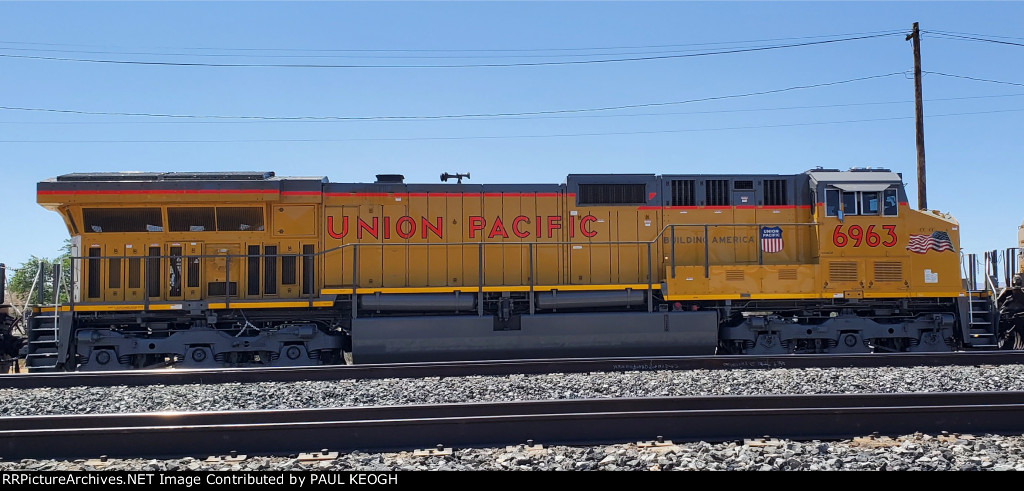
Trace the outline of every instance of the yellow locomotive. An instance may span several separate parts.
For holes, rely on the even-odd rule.
[[[158,366],[300,365],[343,362],[345,351],[357,362],[521,358],[572,356],[842,352],[944,350],[993,342],[964,314],[967,297],[960,275],[958,223],[950,216],[908,208],[901,175],[882,169],[818,170],[792,175],[734,175],[572,174],[561,184],[407,184],[401,175],[379,175],[374,183],[333,183],[323,177],[279,177],[271,173],[109,173],[65,175],[38,183],[38,203],[62,215],[73,240],[72,302],[40,310],[32,322],[28,365],[35,370],[95,370]]]

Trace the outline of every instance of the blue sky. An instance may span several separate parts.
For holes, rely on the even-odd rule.
[[[21,56],[216,63],[372,65],[522,63],[660,55],[835,39],[839,34],[908,30],[915,20],[928,30],[1023,38],[1024,3],[631,3],[190,3],[14,3],[0,3],[0,90],[0,106],[78,111],[238,116],[418,116],[547,111],[680,101],[839,81],[912,70],[911,46],[900,34],[862,40],[734,54],[626,62],[514,67],[428,68],[289,68],[129,65],[15,58]],[[35,204],[35,182],[62,173],[95,171],[272,170],[281,175],[326,175],[334,182],[371,181],[375,173],[403,173],[410,182],[435,182],[441,172],[471,172],[475,183],[562,182],[568,173],[639,172],[662,173],[797,173],[813,167],[880,166],[904,173],[913,205],[916,192],[912,79],[899,75],[831,86],[699,103],[524,118],[394,121],[278,122],[92,115],[0,109],[0,166],[3,170],[0,260],[16,266],[30,255],[54,256],[67,233],[59,217]],[[924,80],[929,205],[959,218],[966,252],[1014,246],[1023,214],[1018,208],[1024,87],[927,74]],[[944,38],[924,32],[922,53],[924,70],[1024,84],[1024,47]],[[740,44],[736,41],[805,38]]]

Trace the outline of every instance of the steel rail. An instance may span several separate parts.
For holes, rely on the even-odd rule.
[[[959,393],[842,394],[603,399],[284,410],[13,417],[0,419],[0,456],[8,460],[24,458],[68,459],[98,456],[148,458],[223,455],[233,451],[249,455],[282,455],[326,449],[333,451],[385,451],[435,447],[439,444],[458,448],[499,446],[532,441],[546,445],[581,445],[650,440],[659,436],[676,441],[724,441],[767,436],[794,439],[837,439],[876,433],[890,435],[919,432],[1024,433],[1024,392],[969,392]]]
[[[19,374],[0,375],[0,389],[63,388],[85,386],[100,387],[274,382],[323,381],[365,379],[483,376],[526,374],[651,371],[660,370],[780,369],[825,368],[1000,365],[1024,364],[1024,351],[979,352],[940,353],[813,354],[758,356],[734,355],[699,356],[503,360],[456,362],[442,362],[259,368],[131,370],[127,371]]]

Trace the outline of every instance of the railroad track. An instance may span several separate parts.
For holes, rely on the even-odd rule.
[[[926,393],[736,396],[574,400],[254,411],[40,416],[0,418],[0,456],[7,460],[26,458],[68,459],[106,456],[124,458],[160,458],[225,455],[233,451],[249,455],[284,455],[328,448],[332,451],[381,451],[431,448],[438,444],[450,447],[489,447],[524,443],[529,439],[541,444],[579,445],[652,440],[659,436],[676,441],[724,441],[767,436],[794,439],[836,439],[876,433],[894,435],[916,432],[1024,433],[1024,392],[972,392],[968,393]]]
[[[722,356],[647,357],[519,360],[382,364],[268,368],[176,369],[65,373],[45,373],[0,375],[0,389],[59,388],[86,386],[130,386],[314,381],[357,379],[487,376],[517,374],[573,373],[631,371],[676,370],[767,369],[876,367],[953,366],[1024,364],[1024,351],[997,351],[991,352],[913,353],[829,355]]]

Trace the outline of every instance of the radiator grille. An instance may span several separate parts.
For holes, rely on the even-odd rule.
[[[163,231],[162,213],[160,208],[83,208],[83,218],[86,231],[98,233],[107,232],[158,232]]]
[[[858,280],[857,264],[854,262],[832,262],[829,266],[829,282],[854,282]]]
[[[744,271],[740,270],[726,270],[726,281],[743,281],[745,277]]]
[[[214,207],[170,207],[167,209],[168,225],[169,230],[173,232],[178,231],[192,232],[207,231],[216,231],[216,221]]]
[[[902,269],[902,264],[899,262],[874,262],[874,281],[879,282],[903,282]]]
[[[216,207],[217,230],[222,231],[264,231],[263,208],[259,207]]]
[[[796,269],[782,269],[778,271],[778,280],[797,280],[797,273]]]
[[[577,198],[579,205],[610,204],[645,204],[647,200],[646,195],[645,184],[641,183],[639,184],[580,184]]]

